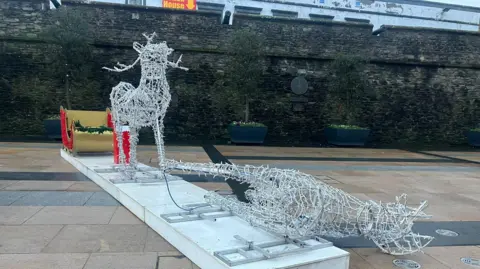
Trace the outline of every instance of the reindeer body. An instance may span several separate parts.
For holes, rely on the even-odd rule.
[[[167,46],[166,42],[156,43],[151,42],[156,35],[154,32],[151,36],[144,35],[147,39],[147,43],[144,47],[135,41],[133,48],[140,54],[135,62],[129,66],[118,64],[121,68],[115,67],[114,69],[104,68],[111,71],[122,72],[131,69],[136,63],[140,62],[141,68],[141,77],[140,82],[137,88],[129,83],[121,82],[113,88],[110,96],[112,107],[113,120],[115,125],[120,152],[120,162],[125,164],[125,156],[123,151],[122,142],[121,126],[125,123],[128,123],[130,130],[130,162],[126,170],[128,177],[132,179],[134,177],[137,163],[136,156],[136,148],[138,141],[138,133],[141,127],[152,127],[155,135],[160,168],[165,168],[165,154],[163,136],[163,132],[164,126],[163,121],[171,99],[170,90],[166,76],[166,71],[168,67],[172,67],[189,70],[178,65],[182,57],[175,63],[168,61],[168,56],[174,51]]]

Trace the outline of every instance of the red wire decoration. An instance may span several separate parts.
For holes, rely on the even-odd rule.
[[[61,108],[60,111],[61,130],[62,140],[63,146],[67,149],[72,150],[73,146],[73,138],[70,138],[69,140],[67,128],[68,130],[67,121],[67,117],[65,112],[63,108]],[[72,130],[71,136],[73,135],[73,131]]]
[[[129,141],[130,137],[129,132],[124,130],[122,133],[123,138],[122,145],[123,151],[125,155],[125,161],[128,165],[130,158],[130,143]],[[114,163],[119,165],[120,161],[120,154],[118,142],[117,138],[117,134],[114,129],[113,136],[113,143]]]

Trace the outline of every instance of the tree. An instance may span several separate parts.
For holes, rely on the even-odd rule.
[[[95,106],[90,102],[98,102],[95,96],[99,86],[93,79],[93,62],[92,47],[90,46],[92,33],[90,29],[88,21],[83,14],[76,10],[61,5],[61,7],[53,11],[50,25],[44,30],[43,35],[45,39],[49,44],[49,54],[51,61],[50,69],[55,77],[60,78],[63,83],[66,105],[67,109],[71,109],[74,98],[71,93],[77,93],[77,103],[81,98],[85,104]],[[89,101],[84,100],[89,94]]]
[[[264,52],[264,42],[262,38],[251,30],[246,29],[235,32],[229,42],[227,47],[229,56],[226,66],[225,73],[225,80],[222,86],[221,93],[218,94],[221,98],[220,102],[228,103],[238,114],[242,114],[245,122],[250,121],[250,103],[254,100],[258,98],[261,91],[259,87],[262,79],[265,53]]]
[[[327,96],[327,103],[329,108],[331,120],[336,124],[343,124],[353,126],[363,123],[362,116],[363,108],[367,94],[367,83],[363,76],[362,71],[364,67],[364,62],[360,59],[343,55],[338,55],[334,60],[330,66],[331,73],[328,93]]]

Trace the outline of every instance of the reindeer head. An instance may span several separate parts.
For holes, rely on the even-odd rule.
[[[168,62],[168,57],[174,50],[168,47],[165,41],[158,43],[152,43],[153,39],[157,36],[155,32],[150,35],[143,34],[147,40],[147,44],[143,45],[137,42],[134,42],[133,47],[139,54],[139,59],[143,62],[154,62],[164,64],[166,65]]]
[[[153,43],[152,41],[156,34],[155,32],[150,35],[143,34],[147,40],[147,44],[143,45],[137,42],[133,42],[133,48],[137,51],[139,55],[135,61],[135,62],[129,65],[126,65],[118,63],[113,69],[105,67],[102,68],[114,72],[122,72],[128,70],[132,68],[138,63],[152,63],[161,66],[165,69],[169,66],[174,68],[178,68],[184,70],[188,70],[188,68],[183,67],[179,66],[182,56],[179,57],[176,62],[172,62],[168,61],[168,56],[175,50],[168,47],[165,41],[158,43]]]

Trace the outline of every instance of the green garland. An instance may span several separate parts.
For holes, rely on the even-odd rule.
[[[80,121],[75,121],[75,127],[76,131],[91,133],[102,134],[107,131],[109,132],[113,132],[113,129],[103,125],[99,127],[85,127],[82,125],[81,125]]]

